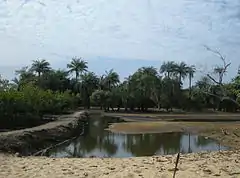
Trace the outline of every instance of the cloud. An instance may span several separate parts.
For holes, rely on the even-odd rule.
[[[2,50],[0,56],[0,64],[12,66],[28,64],[32,60],[38,58],[46,58],[56,62],[60,58],[56,55],[65,56],[82,56],[87,59],[93,58],[99,56],[107,56],[113,59],[117,58],[126,59],[138,59],[162,61],[167,60],[185,61],[194,64],[207,64],[210,66],[218,63],[218,59],[204,49],[203,45],[206,44],[213,48],[217,48],[233,62],[235,69],[239,62],[237,56],[240,56],[239,46],[240,36],[238,32],[240,27],[240,22],[238,17],[240,4],[238,0],[224,1],[209,1],[203,0],[195,1],[181,0],[183,1],[167,0],[162,1],[156,0],[113,0],[93,0],[89,1],[83,0],[74,1],[62,0],[54,0],[50,1],[46,0],[11,0],[11,1],[0,1],[0,40],[0,46]]]

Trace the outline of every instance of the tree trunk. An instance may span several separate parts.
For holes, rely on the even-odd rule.
[[[189,98],[191,98],[191,94],[192,86],[192,78],[189,74]]]
[[[180,72],[179,74],[179,82],[181,86],[181,84],[182,74]]]
[[[111,110],[114,111],[114,109],[111,105]]]
[[[75,76],[77,82],[78,78],[79,75],[77,71],[75,71]]]

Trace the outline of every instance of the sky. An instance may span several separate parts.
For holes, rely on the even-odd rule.
[[[187,63],[196,65],[199,75],[211,71],[212,67],[222,62],[217,57],[202,46],[207,45],[213,49],[217,49],[226,57],[227,61],[232,63],[229,69],[229,73],[225,80],[228,80],[236,74],[240,62],[239,58],[240,54],[240,0],[234,0],[132,0],[50,0],[0,0],[0,72],[4,77],[13,78],[14,74],[14,70],[30,64],[32,60],[44,58],[50,62],[54,68],[65,68],[67,63],[75,56],[83,57],[89,64],[89,69],[99,74],[112,68],[120,74],[122,79],[132,73],[138,68],[144,66],[152,66],[159,68],[163,61],[173,60],[177,62],[183,61]]]

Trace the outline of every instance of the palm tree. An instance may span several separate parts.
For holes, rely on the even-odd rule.
[[[67,68],[69,68],[69,71],[67,72],[71,73],[75,73],[75,77],[77,81],[78,79],[80,74],[82,74],[82,73],[87,71],[88,67],[87,65],[88,63],[81,58],[77,58],[75,57],[73,58],[72,59],[72,60],[70,64],[67,64]]]
[[[108,90],[111,90],[112,88],[117,86],[117,85],[120,81],[118,73],[116,72],[112,69],[109,71],[104,72],[107,74],[104,75],[103,82],[105,86]]]
[[[158,74],[157,69],[155,67],[149,66],[151,67],[143,67],[139,69],[145,74],[152,76],[157,76]]]
[[[165,62],[161,65],[160,69],[160,73],[165,73],[167,75],[168,79],[171,77],[169,76],[175,72],[176,64],[174,61],[167,61],[169,62]]]
[[[179,81],[181,84],[182,80],[183,79],[187,76],[188,68],[187,64],[185,62],[181,62],[181,63],[176,65],[175,67],[176,67],[174,72],[179,75]]]
[[[15,71],[15,75],[20,75],[20,76],[28,72],[29,67],[27,66],[25,66],[20,69]]]
[[[84,75],[82,75],[82,80],[80,84],[80,90],[81,90],[80,92],[82,96],[83,102],[86,108],[87,107],[89,110],[90,106],[90,97],[95,90],[98,89],[99,83],[99,78],[92,72],[87,72],[89,73],[84,73]]]
[[[38,75],[38,77],[40,77],[42,73],[47,72],[51,70],[50,63],[48,62],[44,59],[40,60],[35,60],[33,61],[32,66],[30,70],[37,73]]]
[[[24,66],[26,67],[22,67],[21,69],[15,71],[15,74],[19,77],[17,77],[12,80],[17,86],[18,84],[18,89],[20,89],[20,86],[24,85],[28,83],[35,83],[36,81],[36,77],[33,72],[32,68],[28,69],[30,68],[28,66]]]
[[[189,97],[191,97],[192,83],[192,79],[194,76],[195,71],[196,73],[196,69],[194,65],[189,66],[187,67],[187,71],[189,78]]]

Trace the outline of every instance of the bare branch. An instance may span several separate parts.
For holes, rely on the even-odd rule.
[[[216,95],[212,93],[204,91],[200,91],[208,95],[214,96],[215,97],[221,100],[221,101],[226,100],[231,101],[237,105],[239,107],[240,107],[240,103],[239,103],[235,100],[227,96],[224,96],[222,97],[218,95]]]
[[[211,74],[207,74],[208,77],[215,83],[219,85],[223,85],[222,84],[218,82],[211,76],[209,75]]]
[[[215,83],[219,85],[222,85],[223,77],[226,72],[227,72],[227,68],[232,64],[230,63],[226,63],[226,57],[223,56],[219,51],[211,49],[211,48],[206,45],[203,46],[209,51],[213,53],[218,55],[222,61],[223,63],[223,65],[224,66],[217,68],[222,70],[218,70],[219,77],[219,81],[218,82],[211,76],[209,75],[211,74],[207,74],[208,77]]]
[[[224,63],[224,66],[226,66],[226,64],[225,59],[226,59],[219,51],[211,49],[211,48],[206,45],[203,45],[207,50],[212,52],[213,53],[218,55]]]

